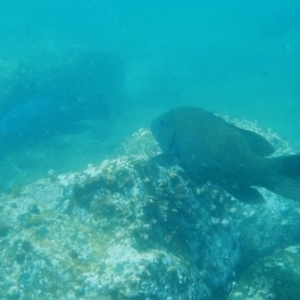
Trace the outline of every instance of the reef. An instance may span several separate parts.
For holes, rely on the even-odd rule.
[[[231,291],[231,299],[250,299],[246,298],[235,298],[246,285],[255,284],[260,273],[254,263],[261,265],[267,263],[267,259],[259,261],[262,256],[270,255],[277,249],[299,244],[300,204],[284,199],[276,195],[263,191],[267,204],[260,206],[250,206],[239,202],[217,187],[210,184],[198,185],[178,166],[161,167],[150,160],[160,151],[149,131],[141,129],[123,144],[115,158],[105,160],[98,166],[89,165],[84,171],[57,175],[50,169],[47,178],[41,179],[13,193],[3,194],[0,200],[0,266],[2,277],[0,284],[0,299],[153,299],[184,300],[227,299]],[[280,261],[293,275],[289,285],[298,284],[299,276],[285,251],[274,255],[285,255],[286,259]],[[282,153],[291,152],[289,146],[276,135],[257,126],[268,138],[276,140]],[[279,278],[288,278],[283,267]],[[245,123],[254,129],[256,124]],[[273,272],[271,268],[266,276]]]
[[[300,246],[290,246],[286,248],[278,250],[273,254],[260,260],[250,267],[242,276],[237,286],[228,299],[229,300],[263,299],[300,299],[300,293],[299,287],[300,281]]]

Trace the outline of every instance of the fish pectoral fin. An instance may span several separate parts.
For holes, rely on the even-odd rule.
[[[242,184],[234,184],[236,185],[228,186],[224,187],[225,190],[235,198],[240,201],[246,204],[263,204],[266,202],[264,198],[258,190],[249,186]]]
[[[150,159],[148,162],[150,164],[156,164],[161,166],[165,168],[169,168],[173,166],[178,165],[181,161],[180,157],[178,155],[174,154],[164,153],[164,152],[151,158]]]
[[[252,151],[260,155],[264,156],[268,156],[274,153],[275,151],[274,147],[265,138],[258,134],[254,132],[237,127],[233,125],[231,126],[233,126],[247,139],[250,144]]]

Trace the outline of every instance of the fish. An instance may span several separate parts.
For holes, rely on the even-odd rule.
[[[12,138],[21,137],[25,135],[35,135],[38,133],[49,130],[50,120],[50,116],[56,115],[56,110],[57,104],[55,99],[49,98],[39,98],[37,99],[32,99],[20,104],[13,108],[9,111],[1,118],[0,123],[0,136]]]
[[[2,144],[7,145],[7,143],[15,144],[21,141],[31,141],[39,138],[71,131],[82,118],[81,113],[82,109],[71,102],[52,97],[42,97],[28,100],[14,107],[0,118],[0,140]]]
[[[170,159],[175,163],[181,166],[190,176],[194,180],[200,183],[208,182],[221,188],[238,200],[248,204],[262,204],[267,202],[256,187],[261,187],[279,195],[293,200],[300,201],[300,154],[295,154],[286,156],[270,157],[275,151],[273,145],[262,136],[254,132],[240,128],[209,112],[197,107],[177,107],[161,115],[152,121],[151,126],[152,133],[162,151],[161,157],[158,161]]]

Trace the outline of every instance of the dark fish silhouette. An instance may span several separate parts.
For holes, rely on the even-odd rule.
[[[11,110],[5,115],[0,119],[0,136],[3,138],[12,139],[25,137],[30,136],[35,137],[42,134],[46,134],[55,130],[57,127],[62,126],[60,122],[64,113],[59,100],[54,98],[36,98],[38,99],[33,99],[20,104]]]
[[[239,128],[226,122],[222,119],[202,109],[193,107],[178,107],[160,116],[152,122],[151,129],[154,136],[165,155],[174,157],[192,177],[203,182],[208,181],[223,188],[234,197],[246,203],[261,203],[265,202],[264,198],[254,186],[262,187],[287,198],[300,201],[300,155],[283,156],[272,158],[265,158],[275,151],[271,144],[261,136],[253,132]]]
[[[75,103],[71,101],[48,97],[44,97],[42,98],[32,99],[22,103],[13,108],[0,118],[0,143],[7,147],[7,143],[14,145],[20,142],[29,142],[38,138],[44,137],[55,134],[59,134],[76,131],[78,122],[89,116],[88,105],[84,106],[80,103]]]

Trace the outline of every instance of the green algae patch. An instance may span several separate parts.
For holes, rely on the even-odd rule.
[[[228,299],[231,300],[281,299],[300,299],[300,292],[299,288],[300,284],[300,246],[291,246],[281,250],[276,251],[273,255],[264,258],[258,261],[247,270],[245,272],[240,279],[236,287],[233,291]]]

